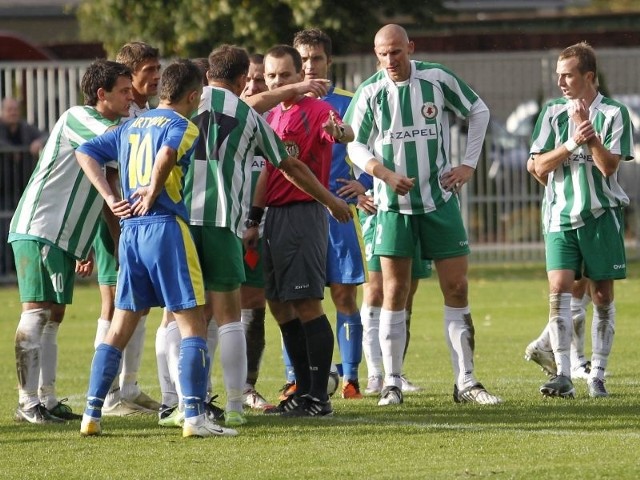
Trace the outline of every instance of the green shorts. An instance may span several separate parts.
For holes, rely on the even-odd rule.
[[[599,217],[588,220],[585,225],[576,229],[549,233],[545,234],[546,264],[547,271],[558,270],[574,270],[578,279],[583,275],[595,281],[602,280],[613,280],[626,278],[626,258],[624,242],[624,222],[622,208],[609,208]]]
[[[97,273],[97,278],[99,285],[108,285],[115,286],[117,279],[117,263],[115,254],[115,248],[112,237],[110,233],[106,221],[100,216],[98,223],[97,233],[93,243]]]
[[[247,264],[246,259],[244,261],[244,268],[246,280],[243,285],[256,288],[264,288],[264,278],[262,250],[262,238],[260,238],[256,250],[258,255],[256,264],[252,266]],[[242,253],[246,255],[246,251],[244,249]]]
[[[377,272],[381,272],[381,268],[379,256],[373,254],[373,241],[375,236],[376,226],[376,215],[370,215],[358,209],[359,222],[360,221],[365,253],[365,257],[368,271]],[[411,277],[414,279],[423,279],[431,277],[432,273],[432,262],[421,258],[421,250],[418,244],[413,257]]]
[[[21,302],[51,302],[59,304],[72,304],[76,261],[74,257],[59,248],[38,240],[18,240],[11,243],[14,254]]]
[[[419,243],[422,258],[436,260],[464,256],[470,253],[467,234],[463,224],[457,197],[453,196],[448,202],[432,212],[415,215],[408,215],[395,212],[381,211],[377,213],[377,223],[373,254],[383,256],[413,257]]]
[[[205,291],[227,292],[235,290],[246,280],[244,267],[242,241],[229,228],[212,226],[197,226],[191,225],[190,229],[192,233],[203,272]]]

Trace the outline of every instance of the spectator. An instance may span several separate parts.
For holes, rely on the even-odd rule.
[[[2,101],[2,115],[0,119],[0,147],[11,146],[20,147],[24,147],[28,146],[30,152],[34,157],[38,157],[46,141],[48,134],[41,131],[21,118],[19,103],[15,98],[6,97]]]

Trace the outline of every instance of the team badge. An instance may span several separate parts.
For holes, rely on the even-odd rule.
[[[300,149],[298,145],[294,142],[289,140],[285,141],[284,142],[285,148],[289,156],[296,158],[299,158]]]
[[[421,113],[426,119],[431,120],[437,117],[438,113],[438,109],[436,105],[432,102],[428,102],[423,105],[421,109]]]

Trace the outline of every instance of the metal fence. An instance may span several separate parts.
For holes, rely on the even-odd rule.
[[[541,188],[526,172],[525,167],[529,138],[514,135],[505,129],[506,119],[524,103],[558,96],[555,73],[557,51],[548,52],[437,54],[416,54],[413,58],[443,63],[471,84],[489,106],[492,118],[485,143],[484,154],[472,182],[463,189],[461,196],[464,217],[469,233],[473,259],[481,261],[519,261],[541,260],[544,255],[540,229],[540,211]],[[71,106],[82,103],[79,82],[89,62],[76,62],[0,63],[0,97],[12,96],[23,101],[26,120],[49,132],[61,113]],[[624,97],[631,102],[638,98],[635,118],[640,118],[640,97],[637,93],[637,79],[640,75],[640,49],[598,50],[602,81],[610,94]],[[34,167],[27,162],[15,162],[8,151],[0,155],[0,197],[3,202],[0,207],[0,280],[11,280],[12,262],[10,249],[4,243],[10,218],[25,180],[26,169]],[[640,200],[640,162],[626,162],[621,168],[622,183],[633,202],[625,217],[629,256],[640,256],[638,245],[640,234],[638,204]],[[333,58],[333,80],[336,85],[352,91],[375,71],[376,61],[372,55]],[[458,126],[452,134],[452,152],[455,159],[464,148],[464,126]],[[640,129],[640,119],[635,126]]]

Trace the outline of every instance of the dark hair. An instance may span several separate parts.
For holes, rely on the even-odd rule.
[[[302,70],[302,61],[301,57],[299,53],[294,47],[287,45],[276,45],[270,49],[266,52],[265,57],[271,56],[275,58],[282,58],[288,55],[292,58],[296,73],[300,73]]]
[[[132,78],[132,72],[130,68],[122,63],[101,59],[94,62],[88,67],[81,80],[81,87],[84,97],[85,105],[96,106],[98,101],[97,91],[100,88],[110,92],[114,87],[119,77],[124,76],[131,80]]]
[[[250,63],[255,64],[263,64],[264,62],[264,55],[259,53],[254,53],[249,55],[249,59]]]
[[[208,56],[209,64],[208,78],[212,80],[218,80],[233,81],[243,74],[246,75],[249,68],[249,57],[245,49],[232,45],[224,44],[214,49]]]
[[[192,62],[200,69],[202,76],[202,80],[203,86],[208,86],[207,73],[209,69],[209,63],[207,58],[203,57],[198,57],[200,58],[196,58],[192,59]]]
[[[297,48],[303,45],[314,46],[322,45],[325,53],[328,58],[332,56],[332,42],[330,37],[326,33],[321,30],[316,28],[308,29],[297,32],[294,36],[293,42],[293,46]]]
[[[159,50],[143,42],[129,42],[122,46],[118,52],[116,57],[116,61],[124,64],[131,68],[131,70],[135,73],[141,64],[150,59],[159,59]]]
[[[590,72],[594,72],[594,82],[597,82],[597,64],[595,50],[585,41],[583,41],[566,48],[560,53],[559,58],[560,60],[576,57],[578,60],[578,70],[583,74]]]
[[[202,75],[200,69],[191,61],[187,59],[177,59],[167,66],[164,70],[161,77],[159,91],[159,96],[160,100],[171,104],[180,100],[187,94],[193,90],[201,88],[202,84]]]

